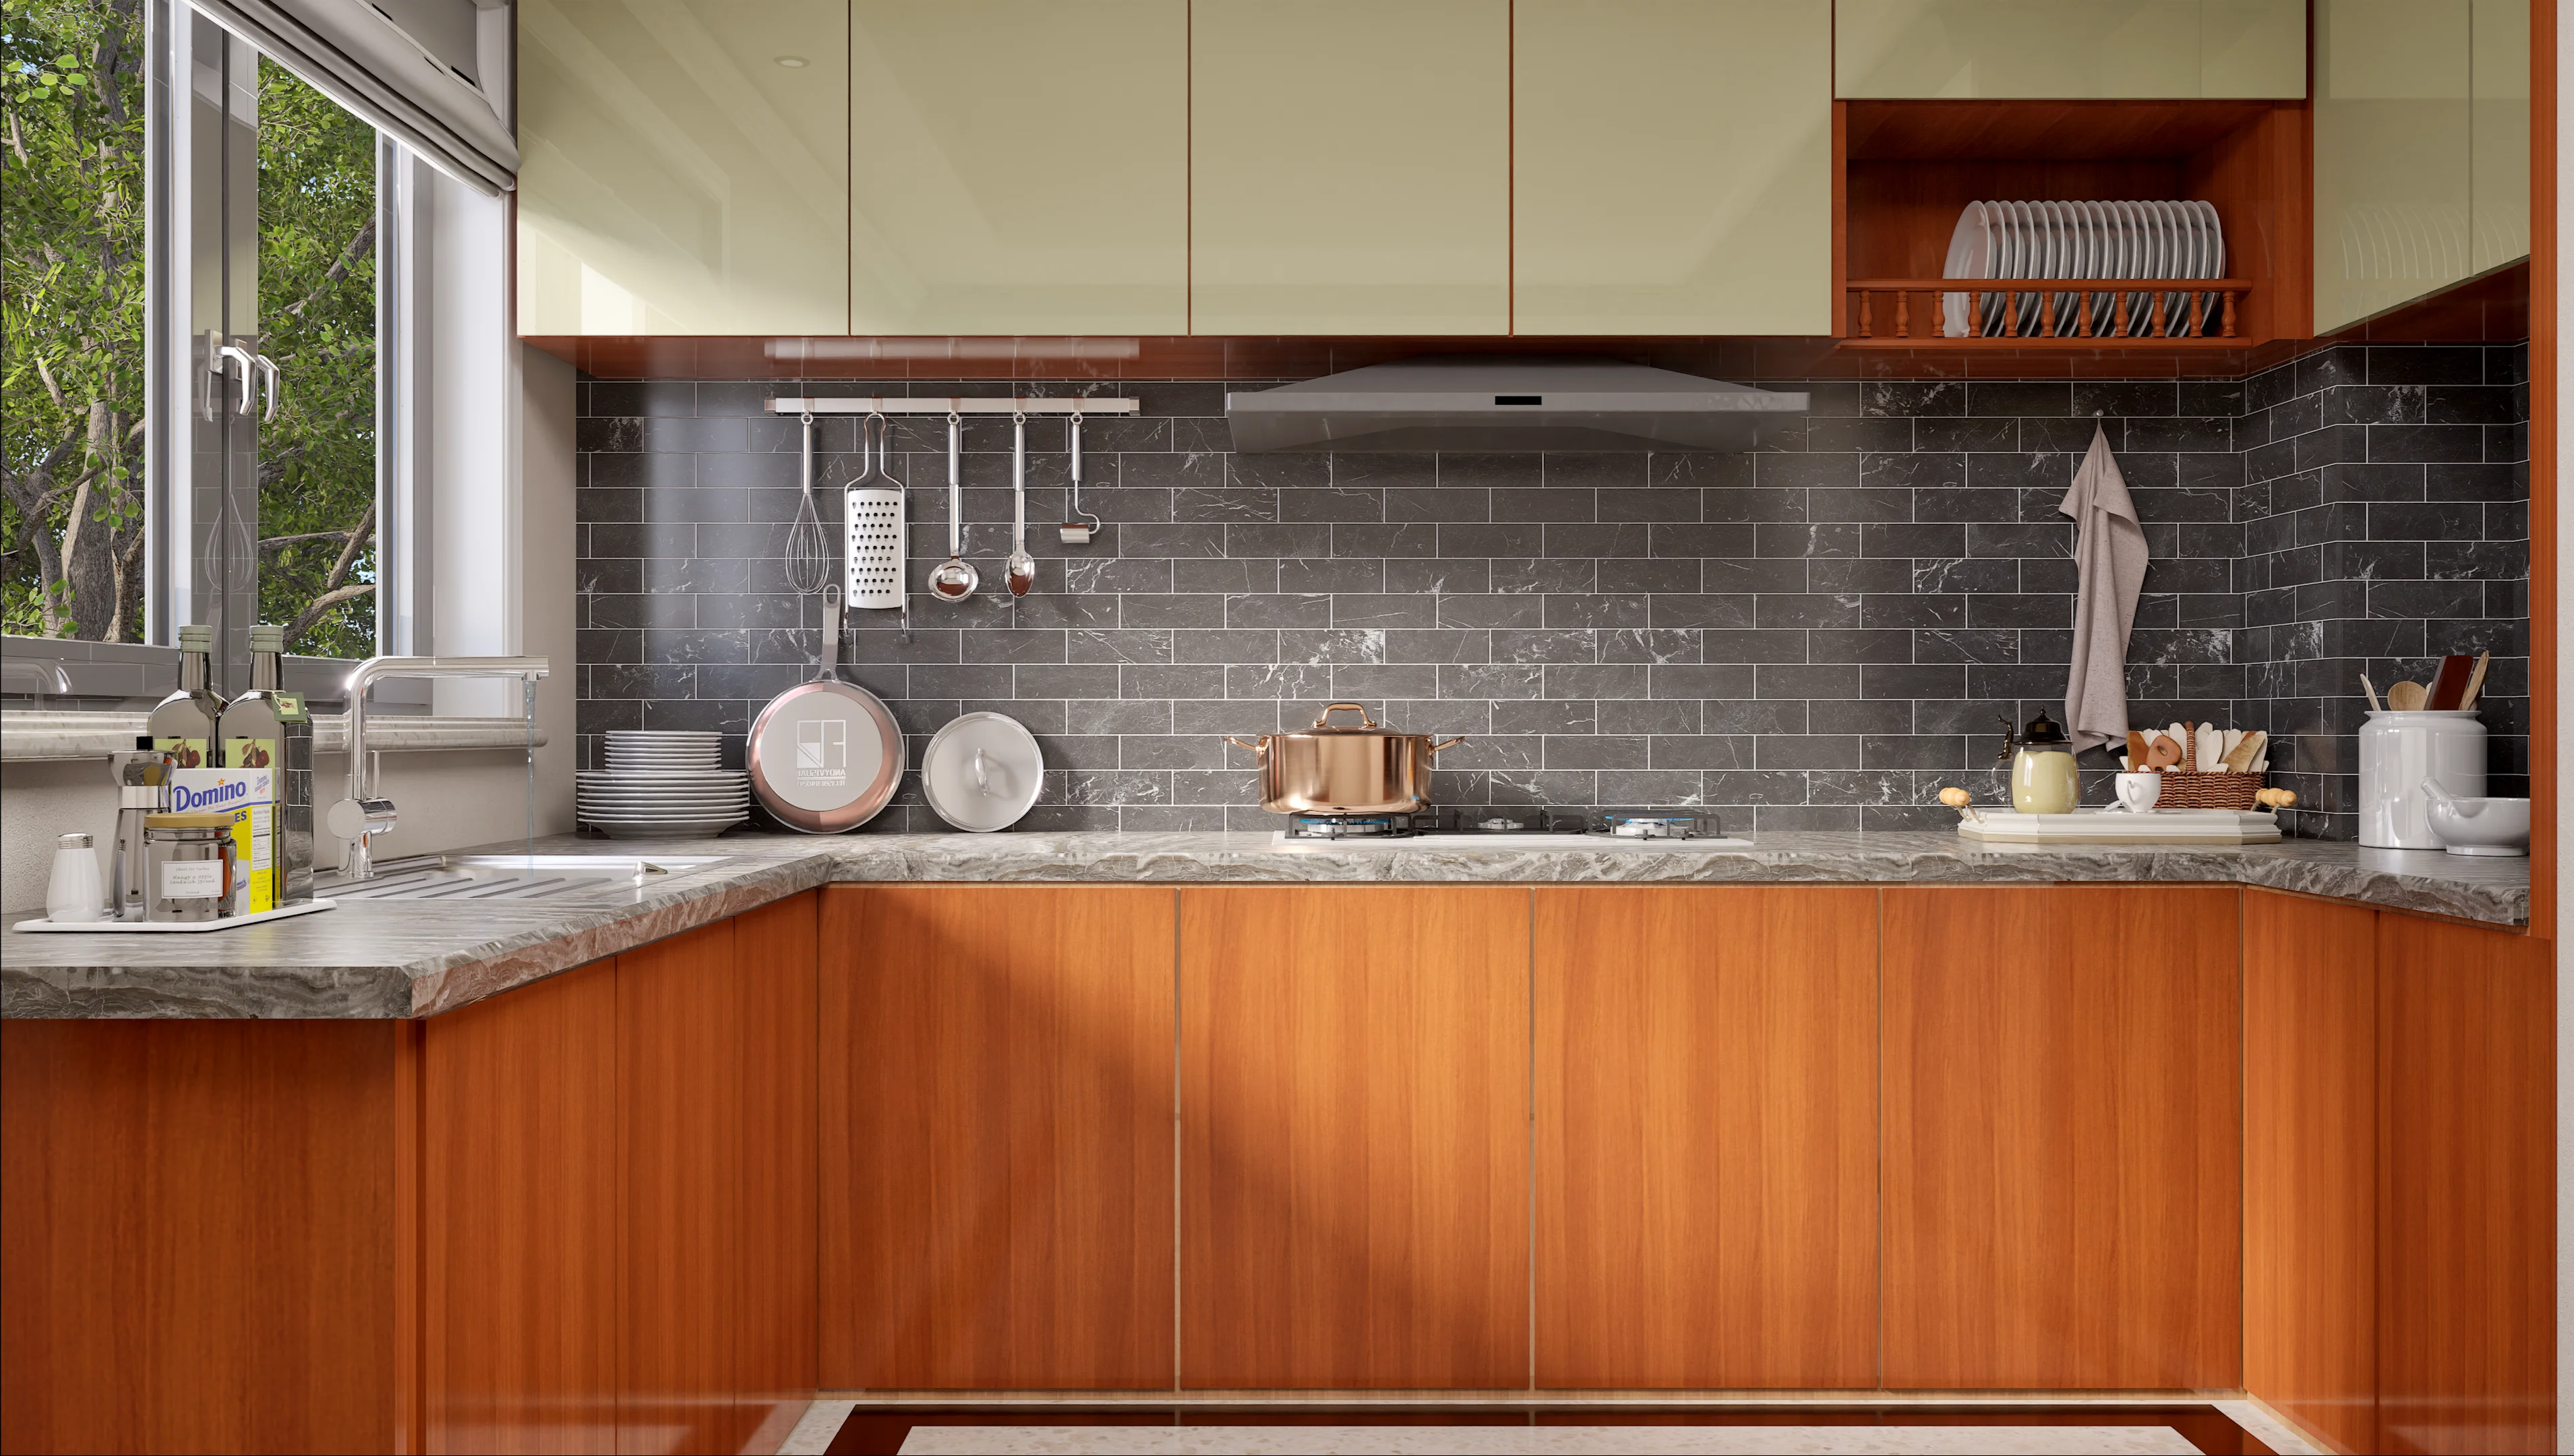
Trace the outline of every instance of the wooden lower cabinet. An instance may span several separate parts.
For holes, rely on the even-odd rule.
[[[1189,887],[1180,892],[1182,1384],[1191,1388],[1525,1388],[1529,1382],[1530,897],[1526,887],[1429,886]]]
[[[1535,896],[1536,1258],[1536,1384],[1543,1388],[1843,1388],[1875,1386],[1878,1378],[1878,891],[1866,886],[1626,887],[1540,888]]]
[[[2511,1452],[2556,1449],[2555,1002],[2551,944],[2523,935],[2388,912],[2377,917],[2379,1067],[2378,1438],[2373,1449],[2395,1452]]]
[[[2240,1384],[2238,891],[2229,887],[1893,887],[1883,891],[1885,1382],[1890,1388],[2222,1389]]]
[[[1173,1379],[1173,891],[1165,886],[834,886],[823,891],[821,1029],[821,1384],[831,1389],[1169,1389]]]
[[[2363,906],[2255,889],[2244,895],[2244,1386],[2344,1451],[2375,1451],[2377,1355],[2378,1036],[2377,911]]]
[[[401,1080],[416,1072],[413,1028],[389,1021],[0,1020],[0,1451],[326,1452],[397,1449],[417,1405],[416,1348],[400,1334],[417,1309],[398,1269],[405,1236]]]

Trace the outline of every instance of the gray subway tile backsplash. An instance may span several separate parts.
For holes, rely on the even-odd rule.
[[[2441,652],[2492,650],[2493,792],[2526,792],[2526,359],[2522,347],[2351,347],[2325,351],[2240,381],[1889,381],[1804,383],[1816,406],[1745,454],[1232,455],[1221,394],[1269,381],[1019,384],[1032,392],[1134,394],[1141,416],[1087,422],[1083,504],[1109,524],[1089,548],[1058,544],[1067,480],[1059,425],[1032,424],[1028,513],[1040,584],[1026,600],[993,590],[958,608],[915,597],[908,644],[887,612],[856,612],[841,651],[850,677],[886,698],[914,747],[959,711],[1006,711],[1041,737],[1050,777],[1029,829],[1266,827],[1249,760],[1220,736],[1302,727],[1330,700],[1360,701],[1390,724],[1469,739],[1442,756],[1435,789],[1449,805],[1709,806],[1737,829],[1939,826],[1952,818],[1931,799],[1951,781],[1995,797],[1998,727],[2060,706],[2071,641],[2072,525],[2055,511],[2095,427],[2118,452],[2154,556],[2129,649],[2131,722],[2212,719],[2273,731],[2273,779],[2302,793],[2296,832],[2355,834],[2357,678],[2425,680]],[[614,727],[717,728],[739,736],[764,700],[812,672],[819,608],[788,593],[776,560],[796,505],[796,425],[760,414],[765,384],[583,381],[580,426],[581,731],[586,764]],[[966,547],[996,590],[1010,517],[1008,421],[976,418],[965,426]],[[893,474],[909,484],[915,576],[946,549],[944,422],[897,420]],[[858,462],[854,419],[818,422],[818,506],[828,526]],[[876,829],[940,828],[910,782]],[[1004,392],[980,383],[908,385],[918,395]],[[808,384],[819,395],[901,387]]]

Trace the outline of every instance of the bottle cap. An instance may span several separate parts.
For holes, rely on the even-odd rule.
[[[284,653],[285,630],[281,625],[259,624],[249,628],[249,650],[254,653]]]
[[[184,652],[212,652],[213,634],[211,627],[198,624],[182,625],[179,630],[179,647]]]
[[[86,849],[93,847],[92,836],[87,833],[76,832],[59,835],[58,844],[61,848]]]

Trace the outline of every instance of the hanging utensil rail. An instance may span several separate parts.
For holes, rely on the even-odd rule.
[[[893,398],[889,397],[779,398],[765,400],[765,409],[774,414],[846,415],[875,413],[887,415],[1131,415],[1139,412],[1141,402],[1135,398],[1067,397],[1031,398]]]

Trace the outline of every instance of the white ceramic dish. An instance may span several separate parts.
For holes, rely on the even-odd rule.
[[[2448,853],[2473,856],[2526,857],[2530,838],[2530,799],[2517,797],[2452,797],[2431,800],[2427,806],[2427,822]]]

